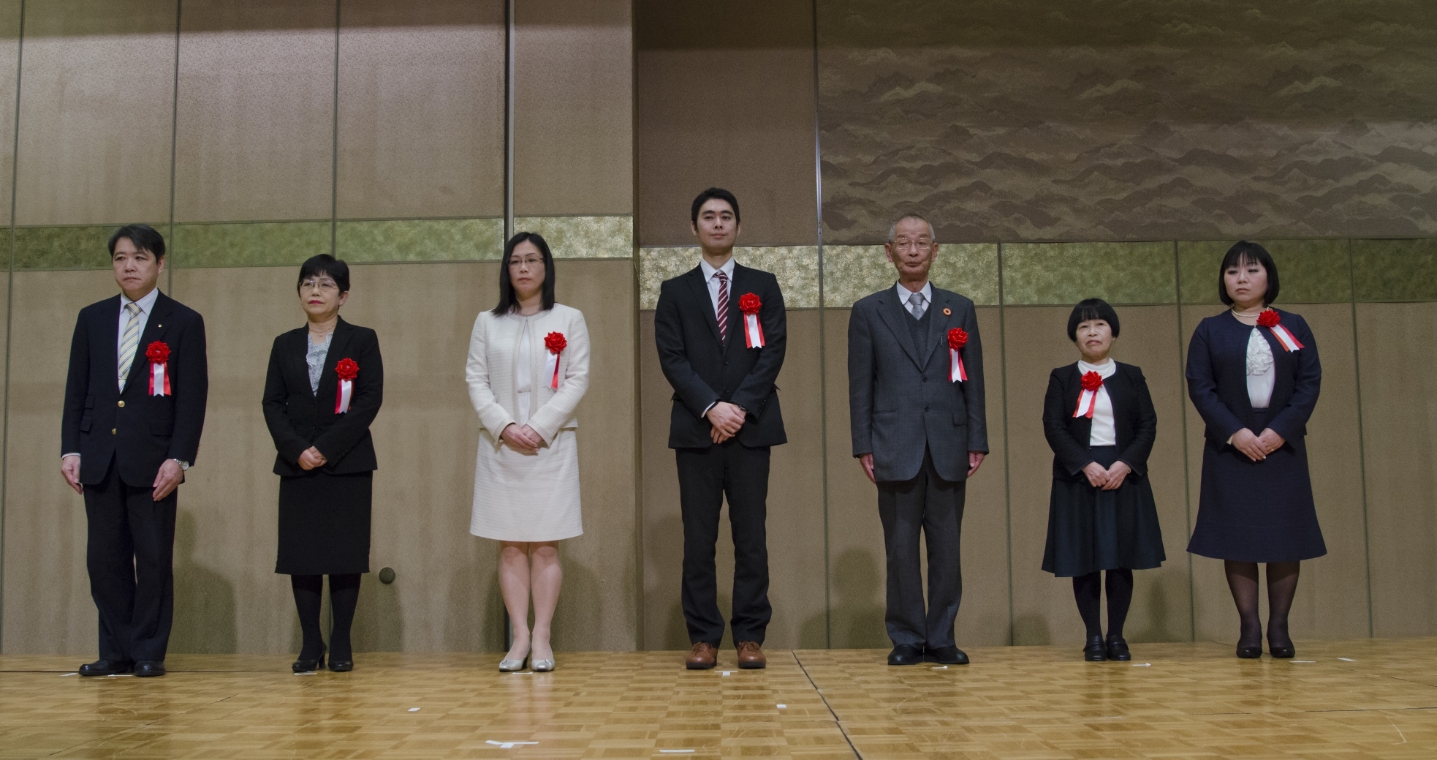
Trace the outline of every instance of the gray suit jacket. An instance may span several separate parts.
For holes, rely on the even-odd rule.
[[[934,287],[927,335],[920,345],[914,345],[906,314],[892,286],[858,301],[851,310],[848,337],[849,394],[853,455],[873,454],[875,478],[881,481],[906,481],[918,475],[926,446],[930,450],[937,473],[946,481],[966,480],[969,451],[988,452],[981,341],[973,302],[969,298]],[[956,326],[968,332],[968,341],[961,353],[969,380],[949,383],[948,331]]]

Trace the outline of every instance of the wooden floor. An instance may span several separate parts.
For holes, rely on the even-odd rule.
[[[728,650],[715,671],[685,672],[680,653],[560,653],[557,673],[499,675],[495,655],[361,655],[352,674],[289,675],[287,658],[264,656],[173,656],[165,679],[83,678],[73,674],[76,658],[0,656],[0,758],[448,758],[452,757],[619,758],[754,756],[913,758],[1430,758],[1437,757],[1437,639],[1300,642],[1295,661],[1238,661],[1227,644],[1135,645],[1133,663],[1084,663],[1074,650],[1043,647],[975,649],[971,666],[888,668],[882,651],[772,651],[767,671],[738,671]]]

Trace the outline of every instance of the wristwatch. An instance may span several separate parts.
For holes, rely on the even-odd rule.
[[[178,463],[182,471],[182,472],[186,471],[191,467],[190,463],[182,460],[176,459],[170,460]]]

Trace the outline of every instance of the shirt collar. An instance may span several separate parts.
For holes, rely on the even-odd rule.
[[[140,299],[134,301],[139,307],[142,313],[147,314],[151,313],[159,294],[158,286]],[[121,296],[121,306],[123,310],[126,305],[132,302],[122,291]]]
[[[914,292],[903,286],[901,282],[895,284],[895,288],[900,304],[906,307],[910,298]],[[932,305],[932,287],[931,282],[925,282],[924,287],[920,291],[923,295],[925,304]]]
[[[712,280],[716,272],[723,271],[727,278],[732,282],[735,263],[734,257],[730,256],[727,262],[720,268],[716,269],[705,259],[701,259],[700,264],[706,282]]]
[[[1082,360],[1078,360],[1078,367],[1080,374],[1084,374],[1089,371],[1096,372],[1105,379],[1113,375],[1116,371],[1117,362],[1110,357],[1108,361],[1102,365],[1094,365]]]

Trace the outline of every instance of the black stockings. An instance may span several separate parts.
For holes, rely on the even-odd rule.
[[[1262,630],[1259,612],[1258,563],[1225,561],[1224,566],[1229,586],[1240,616],[1240,647],[1261,647]],[[1288,619],[1299,577],[1300,562],[1267,563],[1266,571],[1269,607],[1268,636],[1270,646],[1291,646]]]
[[[1113,569],[1106,572],[1106,590],[1108,597],[1108,638],[1122,638],[1124,625],[1131,603],[1134,582],[1132,569]],[[1089,638],[1102,636],[1100,621],[1101,594],[1104,585],[1101,571],[1073,578],[1074,595]]]
[[[329,575],[332,616],[332,628],[330,640],[331,659],[352,660],[350,631],[357,605],[361,578],[360,574]],[[325,649],[320,628],[320,617],[323,579],[323,575],[294,575],[290,577],[303,637],[303,645],[298,659],[316,660]]]

